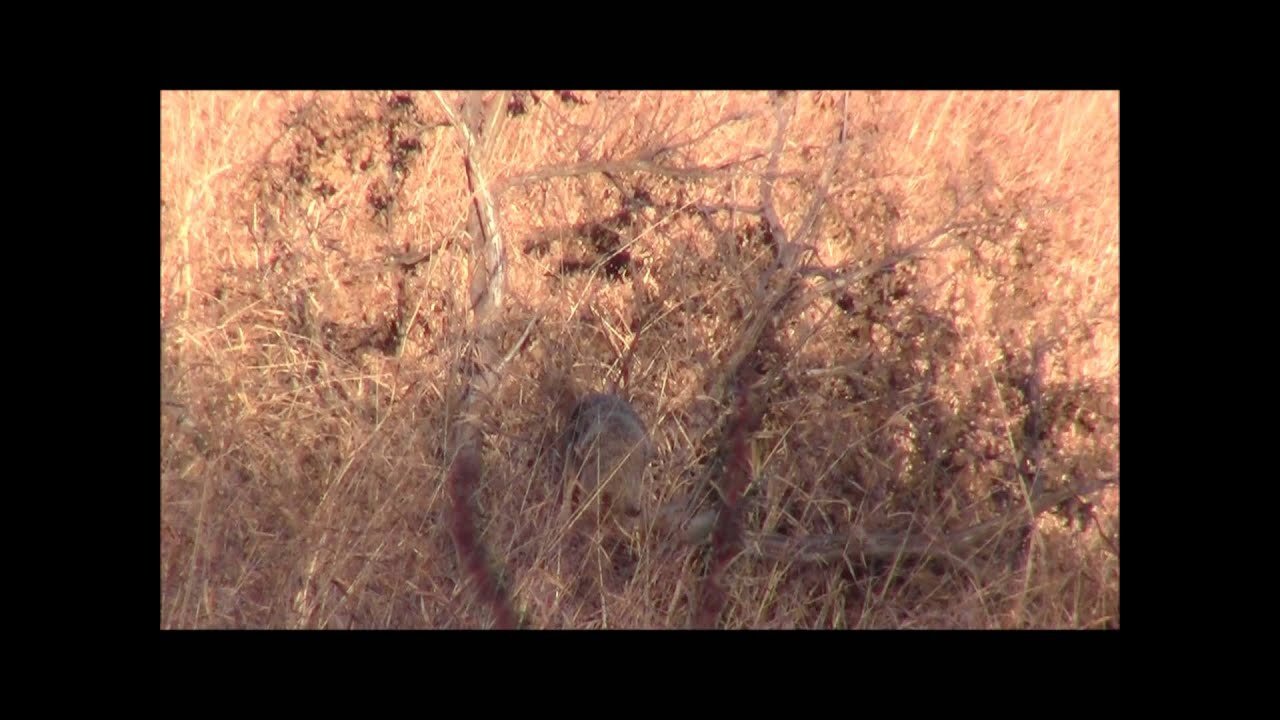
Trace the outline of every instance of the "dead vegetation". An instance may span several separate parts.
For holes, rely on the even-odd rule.
[[[1117,93],[166,93],[162,98],[161,627],[415,628],[419,627],[1098,628],[1119,627],[1118,100]],[[619,388],[643,416],[657,451],[644,486],[645,521],[627,537],[570,532],[560,520],[558,436],[568,420],[558,382],[591,391]]]

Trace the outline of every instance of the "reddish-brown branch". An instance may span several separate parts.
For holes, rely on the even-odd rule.
[[[742,536],[740,502],[743,494],[750,483],[751,469],[748,448],[748,437],[758,425],[759,418],[752,408],[749,385],[743,381],[739,388],[737,408],[729,431],[729,448],[722,485],[723,504],[712,539],[711,566],[703,585],[696,623],[699,627],[715,628],[724,607],[726,595],[722,581],[723,575],[742,548]]]
[[[481,464],[473,447],[463,447],[452,464],[449,475],[449,490],[452,502],[450,526],[460,565],[474,586],[481,602],[491,608],[498,629],[514,629],[519,626],[510,601],[495,577],[479,539],[471,499],[479,480]]]

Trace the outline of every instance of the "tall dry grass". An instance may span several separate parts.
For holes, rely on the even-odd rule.
[[[193,93],[161,96],[161,627],[413,628],[522,627],[1099,628],[1119,627],[1118,93],[489,93],[475,111],[456,93]],[[643,414],[659,450],[645,491],[653,508],[686,507],[707,524],[708,545],[687,542],[654,519],[629,538],[571,534],[558,525],[556,434],[564,423],[546,379],[560,372],[587,389],[619,388]],[[500,306],[480,317],[474,307],[493,259],[478,248],[467,161],[484,169],[506,258]],[[512,354],[495,380],[462,402],[478,341]],[[475,456],[458,455],[458,423],[476,427]],[[464,119],[483,131],[484,145],[467,148],[458,131]]]

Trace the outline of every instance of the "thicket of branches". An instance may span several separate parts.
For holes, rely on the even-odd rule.
[[[1071,194],[1039,185],[997,152],[984,124],[969,132],[970,153],[919,173],[893,144],[917,133],[904,106],[867,93],[714,95],[522,92],[321,94],[296,104],[272,139],[238,165],[225,226],[204,225],[206,253],[191,252],[191,217],[176,219],[163,197],[162,624],[168,626],[407,627],[702,627],[1118,626],[1118,410],[1115,380],[1080,370],[1095,335],[1118,324],[1109,294],[1064,293],[1062,268],[1107,241],[1088,237]],[[633,538],[573,538],[554,522],[557,434],[565,421],[551,377],[585,387],[618,389],[644,414],[660,450],[646,491],[653,511]],[[1090,274],[1110,272],[1092,254]]]

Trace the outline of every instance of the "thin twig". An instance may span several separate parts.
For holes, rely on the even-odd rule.
[[[820,534],[792,537],[774,533],[746,532],[743,550],[749,555],[768,559],[792,562],[823,563],[859,557],[866,559],[891,559],[897,557],[931,557],[954,558],[963,556],[1000,533],[1026,522],[1026,509],[1020,508],[999,517],[943,536],[939,538],[918,533],[866,533],[859,531],[844,535]],[[1074,487],[1043,494],[1030,505],[1035,517],[1072,497],[1089,495],[1118,482],[1118,475],[1111,475],[1080,487]],[[709,521],[719,521],[704,514],[695,518],[697,527],[687,527],[681,537],[692,544],[702,544],[710,539],[705,531]],[[680,517],[675,511],[676,503],[672,503],[667,518],[676,523]]]
[[[547,179],[607,173],[617,174],[630,173],[643,173],[685,180],[695,180],[721,176],[728,170],[760,158],[758,154],[732,160],[710,167],[699,166],[679,167],[670,166],[655,162],[652,151],[635,155],[626,159],[614,161],[590,161],[547,167],[507,178],[497,184],[495,195],[500,196],[514,187]]]

